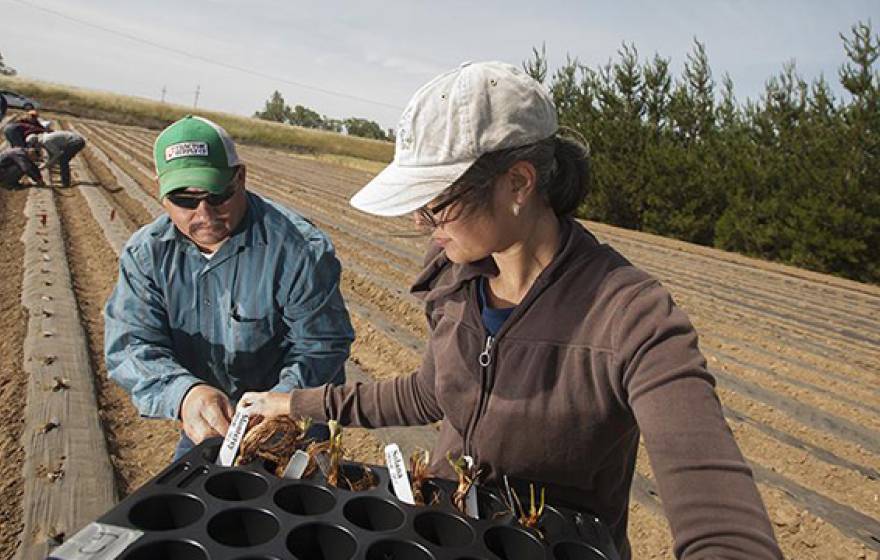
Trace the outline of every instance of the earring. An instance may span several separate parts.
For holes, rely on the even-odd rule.
[[[517,204],[513,204],[512,209],[514,216],[518,216],[520,211],[520,206]]]

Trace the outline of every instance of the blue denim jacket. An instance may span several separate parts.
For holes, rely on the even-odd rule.
[[[248,210],[242,222],[209,261],[164,215],[137,231],[128,242],[120,259],[119,280],[105,307],[105,359],[109,377],[130,393],[141,416],[178,419],[180,404],[188,389],[199,382],[221,388],[235,403],[246,390],[288,392],[294,388],[344,382],[344,366],[354,334],[339,288],[340,266],[331,243],[324,233],[295,212],[248,192]]]

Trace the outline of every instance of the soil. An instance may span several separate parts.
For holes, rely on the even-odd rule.
[[[24,455],[20,440],[23,423],[24,398],[27,383],[22,366],[23,346],[27,325],[27,312],[21,304],[21,294],[24,248],[19,239],[25,224],[24,208],[27,198],[26,191],[10,191],[0,188],[0,292],[0,386],[0,559],[10,559],[18,545],[22,525],[21,518],[21,500],[23,492],[22,467]]]

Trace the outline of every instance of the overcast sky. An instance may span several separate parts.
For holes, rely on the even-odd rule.
[[[799,72],[810,81],[823,73],[839,93],[837,70],[846,57],[839,34],[859,21],[871,21],[876,34],[880,29],[880,0],[796,1],[707,0],[648,2],[604,2],[564,0],[484,0],[479,2],[396,0],[379,2],[331,0],[298,1],[240,0],[0,0],[0,53],[22,76],[160,100],[164,86],[168,101],[192,106],[197,85],[200,90],[199,107],[250,115],[278,88],[291,106],[299,103],[331,117],[361,116],[392,128],[411,94],[433,76],[466,60],[504,60],[518,65],[545,41],[551,68],[563,63],[567,53],[594,68],[615,57],[622,42],[634,43],[643,59],[659,54],[669,59],[678,73],[695,37],[704,43],[716,79],[729,72],[739,100],[760,95],[767,77],[780,71],[784,63],[795,59]],[[250,68],[257,76],[237,68]]]

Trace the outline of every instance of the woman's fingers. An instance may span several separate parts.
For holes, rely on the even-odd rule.
[[[243,395],[239,402],[239,406],[243,408],[251,415],[257,415],[267,418],[271,418],[282,415],[288,414],[290,397],[288,393],[268,392],[248,392]]]
[[[259,402],[262,400],[263,393],[253,392],[248,392],[243,394],[239,402],[239,406],[247,409],[248,414],[259,414],[260,410]]]

